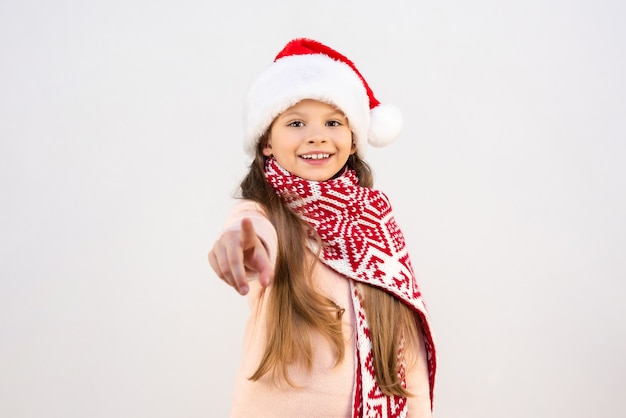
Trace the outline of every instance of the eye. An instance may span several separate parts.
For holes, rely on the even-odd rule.
[[[326,122],[326,125],[331,127],[335,127],[342,126],[342,125],[341,121],[337,120],[330,120]]]
[[[287,125],[287,126],[299,128],[304,126],[304,122],[303,122],[299,120],[294,120],[296,121],[289,122]]]

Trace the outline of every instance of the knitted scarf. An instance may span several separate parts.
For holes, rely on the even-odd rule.
[[[413,309],[422,321],[429,373],[431,406],[432,407],[436,360],[434,343],[428,314],[415,277],[403,235],[394,218],[389,200],[383,192],[359,186],[356,172],[346,168],[340,176],[326,181],[310,181],[292,175],[278,164],[272,157],[265,164],[265,175],[268,182],[295,213],[310,224],[322,240],[321,261],[328,266],[349,279],[356,321],[356,369],[353,406],[353,417],[369,417],[386,418],[407,416],[407,399],[402,397],[384,395],[376,381],[373,360],[372,345],[367,318],[355,282],[363,282],[387,291]],[[402,365],[400,373],[406,388]]]

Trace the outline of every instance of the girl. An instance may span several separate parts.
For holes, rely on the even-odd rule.
[[[411,265],[402,234],[395,221],[386,195],[373,189],[371,170],[362,157],[367,143],[383,147],[397,138],[403,121],[395,107],[380,104],[353,63],[333,49],[311,39],[297,39],[288,43],[268,68],[254,81],[246,100],[244,123],[245,149],[254,160],[241,184],[241,199],[233,208],[224,230],[209,253],[209,263],[219,277],[243,295],[248,295],[251,313],[245,336],[242,364],[236,380],[231,414],[237,417],[431,417],[436,358],[428,317]]]

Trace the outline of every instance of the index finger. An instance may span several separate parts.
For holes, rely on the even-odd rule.
[[[243,218],[241,222],[241,246],[244,251],[248,249],[254,248],[256,244],[256,233],[252,221],[248,218]]]

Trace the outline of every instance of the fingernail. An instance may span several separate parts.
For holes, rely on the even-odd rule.
[[[249,289],[247,285],[244,285],[240,287],[240,290],[239,288],[241,294],[243,295],[247,294],[247,293]]]

